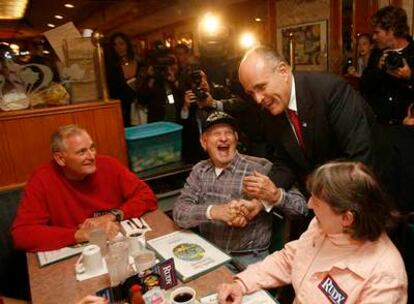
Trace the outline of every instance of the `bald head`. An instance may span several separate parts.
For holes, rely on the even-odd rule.
[[[290,98],[292,77],[290,67],[284,58],[275,51],[269,47],[263,46],[258,46],[248,51],[243,58],[239,67],[239,77],[240,81],[247,93],[251,95],[259,105],[261,105],[267,109],[274,115],[278,115],[283,112],[287,108]]]

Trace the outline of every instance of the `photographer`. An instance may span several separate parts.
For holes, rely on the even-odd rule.
[[[409,28],[407,22],[407,14],[402,8],[389,6],[380,9],[371,17],[371,21],[374,27],[373,38],[377,48],[373,52],[370,57],[367,68],[363,72],[360,84],[361,93],[366,99],[373,109],[377,117],[379,123],[387,125],[400,125],[406,113],[409,103],[413,101],[414,91],[414,45],[412,39],[409,35]]]
[[[184,94],[184,99],[180,114],[181,120],[183,127],[183,156],[186,161],[191,162],[196,162],[207,157],[205,153],[201,148],[199,144],[199,137],[201,133],[201,123],[212,111],[217,110],[226,112],[233,114],[244,110],[246,103],[238,97],[229,93],[224,99],[214,99],[212,93],[207,76],[199,67],[193,66],[189,70],[186,82],[186,90]]]
[[[179,119],[179,115],[182,103],[179,92],[178,92],[176,75],[177,69],[177,61],[174,55],[166,48],[161,44],[154,45],[154,50],[148,54],[149,70],[145,80],[139,87],[137,92],[138,98],[148,109],[148,122],[165,121],[177,122]]]

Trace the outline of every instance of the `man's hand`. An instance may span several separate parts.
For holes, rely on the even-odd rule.
[[[105,304],[109,303],[109,300],[102,297],[100,297],[92,295],[89,295],[85,297],[78,302],[76,303],[79,304]]]
[[[404,65],[403,67],[398,68],[391,70],[387,70],[387,73],[394,77],[401,79],[407,80],[410,79],[411,75],[412,75],[412,71],[405,58],[402,58]]]
[[[230,284],[227,283],[219,285],[218,290],[218,296],[217,296],[219,304],[241,304],[242,302],[243,292],[241,287],[238,283],[234,283]]]
[[[114,215],[109,213],[106,214],[101,216],[100,216],[92,218],[88,218],[78,227],[83,228],[92,228],[100,226],[108,222],[115,222],[116,219]]]
[[[119,232],[120,231],[120,227],[118,223],[110,221],[111,222],[105,222],[101,224],[98,226],[93,226],[85,227],[87,226],[82,227],[82,226],[76,231],[74,236],[77,242],[79,243],[84,242],[89,240],[89,235],[91,231],[97,227],[99,227],[104,231],[106,235],[109,240],[113,239]]]
[[[247,220],[243,211],[238,205],[238,201],[233,200],[228,203],[224,204],[213,205],[210,211],[211,218],[214,220],[224,221],[227,225],[232,226],[239,227],[243,227],[247,224]]]
[[[214,100],[208,91],[204,91],[204,93],[208,96],[205,99],[201,100],[197,103],[198,107],[202,109],[203,108],[209,108],[213,107],[214,103]]]
[[[191,105],[192,104],[198,101],[195,95],[192,90],[187,90],[185,93],[184,97],[183,110],[188,111]]]
[[[256,216],[264,207],[262,203],[258,200],[257,199],[247,200],[242,199],[237,202],[237,208],[238,208],[245,214],[245,218],[249,221],[256,217]]]
[[[260,200],[264,200],[270,202],[278,202],[280,195],[280,191],[278,187],[272,182],[268,176],[262,174],[255,171],[252,175],[244,177],[243,182],[243,188],[244,192],[248,194],[249,196]]]

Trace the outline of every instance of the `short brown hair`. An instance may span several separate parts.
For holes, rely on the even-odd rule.
[[[337,161],[328,163],[315,170],[307,181],[307,187],[309,192],[313,195],[329,204],[332,209],[335,213],[340,214],[349,211],[353,213],[353,222],[350,227],[347,227],[347,231],[353,239],[360,240],[368,240],[372,241],[377,240],[386,227],[390,216],[391,209],[384,193],[373,172],[360,162],[341,162]]]
[[[88,132],[84,129],[74,124],[69,124],[71,125],[67,125],[59,127],[57,131],[52,135],[51,140],[51,147],[52,153],[59,152],[65,150],[66,148],[63,141],[66,138],[70,136],[84,133],[88,134]]]
[[[375,26],[377,26],[386,31],[392,29],[395,37],[405,38],[409,38],[409,28],[407,20],[408,20],[407,15],[404,9],[399,7],[391,6],[387,6],[378,10],[371,18],[371,23]]]

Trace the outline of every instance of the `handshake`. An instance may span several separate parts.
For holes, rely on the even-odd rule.
[[[263,208],[262,204],[259,200],[255,199],[249,200],[242,199],[238,200],[233,200],[225,204],[213,205],[210,211],[210,215],[213,220],[218,220],[226,223],[227,225],[237,227],[243,227],[247,225]]]

